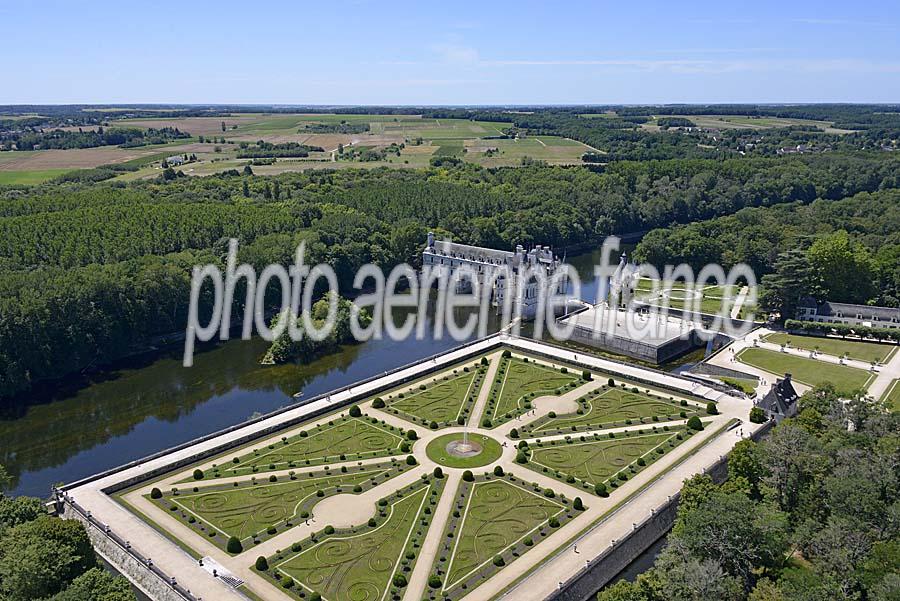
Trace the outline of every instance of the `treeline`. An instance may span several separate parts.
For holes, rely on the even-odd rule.
[[[325,133],[348,134],[358,134],[370,131],[370,127],[369,123],[351,123],[344,121],[340,123],[314,123],[306,124],[298,133]]]
[[[837,128],[856,129],[865,129],[871,127],[896,126],[900,120],[900,105],[831,104],[787,105],[719,104],[713,105],[657,105],[612,107],[618,114],[626,116],[677,115],[737,115],[751,117],[769,117],[834,121]]]
[[[863,338],[870,338],[882,341],[900,342],[900,329],[894,328],[887,328],[871,327],[853,324],[806,321],[787,319],[784,323],[785,328],[791,332],[823,336],[835,334],[845,338],[849,336],[857,336]]]
[[[189,138],[190,134],[175,128],[148,129],[126,128],[109,128],[105,129],[101,126],[94,130],[84,130],[74,131],[57,129],[48,131],[22,131],[0,132],[0,151],[7,151],[11,150],[24,151],[54,149],[68,149],[91,148],[110,145],[117,145],[124,148],[136,147],[153,144],[162,144],[173,140]]]
[[[598,593],[598,601],[890,601],[900,597],[900,470],[897,451],[900,414],[888,412],[882,404],[861,397],[845,404],[828,384],[801,396],[799,416],[779,424],[763,442],[740,441],[729,456],[727,481],[717,486],[707,475],[696,475],[683,485],[675,526],[653,567],[631,583],[622,581]]]
[[[0,396],[5,399],[27,390],[31,383],[98,366],[184,330],[191,268],[197,264],[222,263],[230,236],[241,240],[240,258],[259,269],[271,263],[289,264],[299,240],[308,241],[308,262],[327,262],[335,268],[342,290],[349,290],[357,268],[369,262],[389,268],[400,262],[418,263],[427,230],[468,243],[508,249],[517,245],[550,244],[562,255],[565,248],[586,247],[613,233],[632,232],[728,215],[743,208],[793,202],[804,204],[897,185],[897,160],[825,156],[724,161],[688,160],[616,163],[601,174],[578,168],[534,167],[492,170],[468,164],[416,170],[319,170],[262,178],[244,174],[129,183],[47,184],[27,190],[11,189],[3,194],[0,208]],[[211,297],[201,298],[201,316],[209,315]]]
[[[32,601],[38,599],[49,601],[134,601],[135,597],[127,580],[109,573],[97,559],[84,526],[76,520],[64,520],[49,516],[42,500],[37,498],[5,496],[3,492],[10,482],[4,467],[0,464],[0,597],[6,601]]]
[[[737,263],[749,263],[759,279],[764,276],[764,308],[781,313],[783,318],[792,318],[799,298],[808,295],[832,301],[900,306],[900,194],[893,179],[887,178],[880,185],[893,187],[875,192],[862,192],[851,197],[833,201],[819,200],[808,204],[798,203],[758,208],[748,208],[724,217],[649,232],[634,251],[636,259],[658,265],[686,262],[698,270],[708,263],[721,263],[726,269]]]
[[[309,156],[309,152],[323,152],[323,148],[316,146],[303,145],[295,142],[281,143],[271,143],[260,140],[255,145],[241,144],[240,149],[237,155],[238,158],[265,158],[269,157],[282,158],[300,158]]]

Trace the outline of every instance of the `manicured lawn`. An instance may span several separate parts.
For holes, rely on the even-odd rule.
[[[789,342],[791,347],[806,350],[814,350],[818,347],[819,352],[840,357],[846,352],[850,358],[868,362],[876,361],[883,362],[891,353],[897,349],[896,345],[834,338],[806,336],[777,332],[768,335],[763,339],[767,342],[780,345]]]
[[[894,412],[900,411],[900,379],[895,379],[889,387],[882,398]]]
[[[415,562],[403,557],[416,557],[432,514],[424,514],[424,509],[437,503],[443,480],[435,480],[429,485],[417,484],[414,489],[406,491],[402,498],[391,497],[391,501],[380,507],[373,526],[363,526],[331,535],[318,536],[318,542],[308,539],[300,544],[301,550],[280,562],[278,556],[269,559],[269,564],[282,575],[281,583],[289,576],[298,583],[289,590],[296,596],[304,590],[307,600],[311,592],[316,592],[329,601],[379,600],[390,596],[398,590],[391,584],[396,574],[410,575]]]
[[[841,394],[850,394],[854,391],[865,387],[869,382],[872,376],[867,371],[843,365],[835,364],[760,348],[747,348],[736,355],[739,361],[766,371],[775,375],[781,376],[786,373],[791,373],[794,380],[812,386],[827,382],[833,383]]]
[[[698,413],[699,409],[693,405],[681,407],[678,402],[651,395],[644,392],[634,392],[630,389],[605,387],[578,400],[581,414],[568,414],[552,418],[546,417],[538,421],[534,427],[521,428],[522,433],[533,435],[566,431],[593,429],[623,425],[628,425],[628,421],[640,423],[642,418],[668,420],[682,419],[681,412],[685,411],[687,417]]]
[[[654,453],[657,448],[668,450],[678,442],[675,431],[626,436],[621,432],[613,439],[589,440],[585,442],[576,442],[556,441],[554,446],[544,442],[542,447],[534,446],[531,460],[527,465],[537,471],[543,471],[541,467],[546,467],[552,472],[559,472],[562,477],[570,476],[592,486],[609,480],[624,472],[631,476],[629,466],[636,463],[639,457],[645,457],[645,462],[650,463],[649,453]]]
[[[722,377],[721,380],[726,383],[740,390],[749,395],[754,395],[759,380],[753,379]]]
[[[201,488],[196,492],[182,490],[177,496],[168,491],[156,503],[169,510],[173,504],[183,511],[171,513],[187,521],[192,516],[221,532],[225,537],[216,540],[221,544],[229,536],[234,536],[244,541],[265,533],[271,526],[280,531],[289,522],[301,517],[301,512],[311,513],[315,504],[323,498],[341,493],[360,492],[401,473],[410,467],[400,461],[396,465],[386,464],[349,467],[347,473],[335,472],[329,473],[323,472],[299,474],[292,477],[282,476],[279,482],[272,483],[266,478],[256,482],[247,479],[237,484],[220,484]],[[196,522],[188,522],[197,528],[201,525]]]
[[[525,402],[539,396],[563,394],[570,386],[582,382],[579,376],[571,372],[563,373],[557,369],[520,358],[503,358],[490,394],[485,414],[491,419],[493,427],[525,411]]]
[[[395,409],[406,417],[427,424],[434,421],[440,426],[456,425],[459,417],[467,417],[468,410],[477,397],[486,369],[485,367],[465,367],[466,371],[461,368],[456,375],[445,375],[436,382],[423,382],[418,388],[411,392],[402,393],[402,398],[398,395],[387,401],[389,409]]]
[[[398,429],[380,424],[371,424],[371,418],[339,417],[330,422],[302,432],[290,438],[274,442],[238,457],[237,463],[224,458],[221,466],[207,470],[205,478],[215,477],[217,473],[224,477],[242,475],[349,460],[391,455],[400,453],[399,447],[403,439]]]
[[[547,522],[550,518],[564,512],[564,507],[558,500],[545,497],[503,480],[493,480],[472,483],[464,502],[460,500],[464,512],[451,545],[451,557],[444,580],[444,589],[451,589],[461,580],[485,564],[490,565],[494,557]]]
[[[445,447],[451,442],[464,439],[462,434],[448,434],[439,437],[430,442],[426,449],[427,456],[434,461],[444,466],[461,469],[485,466],[499,459],[502,453],[502,448],[500,443],[490,437],[479,434],[469,434],[468,438],[470,442],[480,445],[482,449],[479,454],[469,457],[460,457],[448,454]]]

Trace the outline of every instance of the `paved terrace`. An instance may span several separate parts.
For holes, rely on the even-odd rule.
[[[571,351],[531,340],[496,335],[285,411],[93,480],[75,484],[66,491],[72,498],[161,569],[203,599],[241,599],[242,595],[202,569],[195,559],[102,491],[108,487],[254,434],[291,419],[362,400],[384,389],[474,356],[488,355],[490,362],[486,382],[473,408],[470,424],[479,424],[500,358],[498,345],[504,344],[516,351],[538,355],[540,363],[558,366],[568,362],[662,386],[719,403],[720,415],[704,417],[707,427],[623,484],[609,498],[601,498],[515,463],[515,444],[508,443],[496,465],[528,482],[537,482],[569,497],[583,497],[588,509],[555,531],[540,544],[474,589],[465,599],[487,600],[501,595],[518,600],[526,589],[528,598],[543,598],[553,593],[561,583],[583,570],[586,562],[629,534],[633,527],[680,490],[683,480],[717,463],[743,435],[748,437],[758,426],[746,422],[741,429],[724,430],[732,419],[745,420],[751,403],[676,376]],[[127,501],[203,555],[211,557],[247,583],[254,593],[267,600],[291,598],[249,568],[255,556],[271,554],[329,523],[336,526],[362,523],[375,512],[375,501],[385,494],[385,484],[360,495],[336,495],[317,504],[311,524],[300,524],[233,558],[142,497],[152,487],[149,481],[127,495]],[[453,495],[444,494],[436,510],[433,525],[423,542],[422,557],[410,577],[404,599],[419,600],[425,592],[434,549],[438,547]],[[559,396],[536,397],[533,413],[488,431],[469,426],[469,432],[480,432],[501,440],[514,428],[554,411],[572,411],[578,397],[603,384],[597,378]],[[423,450],[434,437],[462,430],[461,426],[431,431],[415,425],[420,437],[412,450],[421,465],[390,480],[390,488],[401,487],[436,467]],[[372,408],[370,400],[360,404],[364,412],[406,429],[412,425],[398,416]],[[153,486],[164,486],[189,475],[194,466],[175,470]],[[462,471],[446,468],[448,491],[455,490]],[[302,427],[330,419],[324,416]]]

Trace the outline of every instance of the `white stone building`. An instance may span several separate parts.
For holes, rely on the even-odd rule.
[[[469,269],[482,285],[490,285],[492,304],[500,309],[507,302],[511,303],[512,315],[516,315],[521,306],[521,316],[529,320],[534,317],[538,308],[541,286],[547,286],[547,294],[554,292],[559,295],[566,293],[567,279],[559,276],[554,284],[553,277],[562,264],[549,247],[538,245],[527,251],[521,245],[517,245],[515,251],[505,251],[443,241],[436,241],[433,233],[429,232],[426,246],[423,252],[423,269],[429,268],[438,274],[451,276],[462,268]],[[461,281],[458,286],[463,289],[471,289],[467,281]],[[520,280],[525,282],[520,291]]]

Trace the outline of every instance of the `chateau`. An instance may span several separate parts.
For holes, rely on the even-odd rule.
[[[522,245],[517,245],[515,251],[505,251],[443,241],[436,241],[433,233],[428,232],[426,247],[423,251],[423,269],[430,268],[440,274],[445,271],[451,276],[461,268],[468,268],[482,284],[490,285],[492,303],[499,308],[504,306],[504,300],[509,298],[512,305],[512,315],[516,314],[520,306],[523,318],[530,319],[536,315],[541,285],[548,287],[547,294],[553,292],[551,279],[562,263],[553,253],[549,246],[537,245],[527,252]],[[559,279],[555,289],[555,294],[562,294],[566,292],[567,279]],[[472,287],[464,281],[459,284],[461,290]],[[518,290],[520,278],[527,280],[523,288]]]

